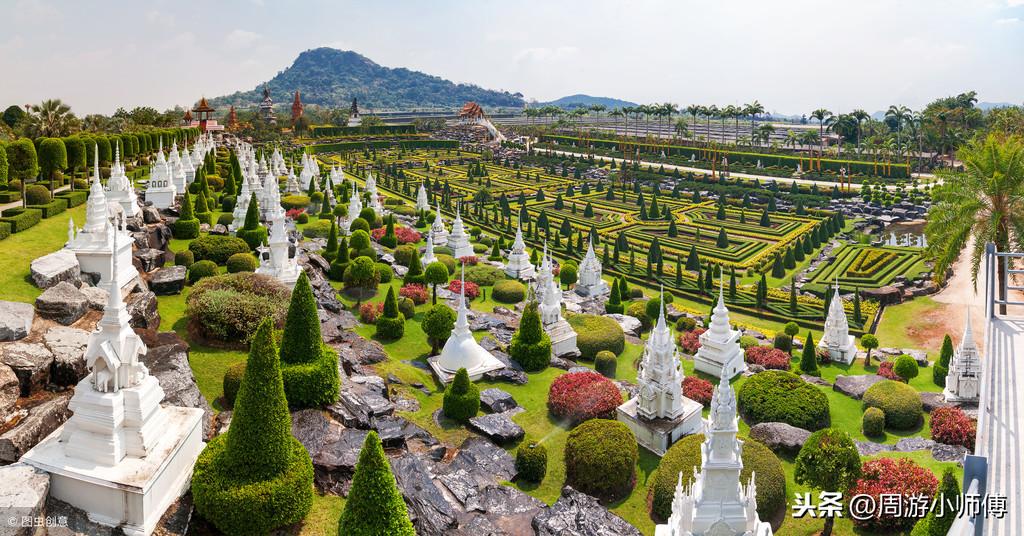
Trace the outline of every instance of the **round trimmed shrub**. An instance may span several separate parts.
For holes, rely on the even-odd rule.
[[[567,320],[577,334],[577,345],[581,353],[581,359],[593,360],[600,351],[609,351],[616,355],[621,354],[624,349],[624,334],[620,326],[613,319],[597,315],[578,314],[568,316]]]
[[[307,195],[294,194],[281,197],[281,206],[286,210],[306,208],[310,203],[310,199]]]
[[[301,212],[296,218],[296,222],[299,224],[307,224],[309,221],[309,214],[305,212]]]
[[[186,311],[192,327],[207,338],[227,342],[247,342],[263,319],[269,317],[273,319],[275,326],[280,327],[284,320],[290,295],[289,289],[272,277],[250,272],[244,272],[207,278],[196,283],[186,301]],[[197,261],[189,271],[190,279],[196,270],[204,265],[216,269],[211,261]]]
[[[354,232],[358,230],[361,230],[369,234],[371,227],[368,221],[363,218],[359,217],[351,221],[350,228],[350,232]]]
[[[409,244],[401,245],[394,249],[393,255],[396,264],[406,267],[409,267],[412,260],[415,255],[416,250],[416,246]]]
[[[188,269],[188,280],[190,284],[195,284],[201,279],[218,275],[218,268],[216,264],[208,260],[202,260],[192,264]]]
[[[250,253],[237,253],[230,256],[226,263],[228,273],[249,272],[255,272],[257,265],[257,261],[255,256]]]
[[[513,304],[518,303],[525,299],[526,289],[524,285],[518,281],[514,280],[503,280],[494,284],[491,295],[494,300],[501,303]]]
[[[448,270],[448,274],[455,274],[459,264],[457,260],[450,255],[444,254],[437,254],[435,249],[435,257],[437,261],[445,265]]]
[[[474,266],[467,266],[466,273],[466,280],[475,283],[480,286],[491,286],[506,279],[506,275],[502,269],[490,265],[482,264],[478,264]]]
[[[916,360],[908,355],[904,354],[897,357],[893,366],[893,371],[906,382],[918,376],[919,372],[919,366]]]
[[[595,370],[608,378],[614,378],[616,373],[617,363],[617,359],[616,355],[609,351],[604,350],[597,353],[595,360]]]
[[[47,187],[37,184],[26,186],[25,191],[25,200],[28,205],[43,205],[49,203],[51,200],[51,196]]]
[[[233,214],[229,212],[227,213],[223,213],[218,216],[217,220],[217,224],[223,225],[228,228],[233,221]]]
[[[874,407],[868,407],[862,418],[862,431],[865,436],[870,437],[877,437],[883,435],[885,424],[885,414],[881,409]]]
[[[517,479],[528,482],[541,482],[546,474],[547,462],[546,448],[538,443],[532,442],[528,444],[523,444],[518,447],[516,455],[515,464],[517,475]]]
[[[676,325],[676,331],[691,331],[695,328],[697,323],[695,319],[687,316],[682,316],[677,320]]]
[[[679,474],[682,473],[684,486],[692,482],[694,468],[699,468],[702,461],[701,447],[705,438],[703,434],[696,434],[685,437],[673,444],[662,458],[648,490],[652,517],[658,520],[666,520],[671,513],[671,505]],[[760,519],[772,519],[785,507],[786,497],[786,477],[780,459],[763,444],[748,438],[741,438],[743,442],[741,457],[743,468],[740,474],[741,483],[748,484],[752,473],[756,474],[756,489],[757,509]]]
[[[482,254],[487,252],[489,248],[485,245],[480,243],[476,243],[472,245],[472,249],[474,253],[478,254]]]
[[[415,314],[415,309],[416,305],[414,301],[410,298],[404,297],[400,297],[397,301],[399,312],[407,319],[411,319]]]
[[[310,239],[319,238],[327,238],[330,232],[331,224],[331,220],[318,220],[305,226],[302,231],[303,236]]]
[[[764,422],[783,422],[799,428],[814,431],[827,427],[830,421],[829,403],[825,394],[815,386],[804,381],[797,375],[784,371],[768,370],[751,376],[740,389],[737,398],[739,411],[747,423],[752,425]]]
[[[247,243],[243,240],[236,237],[220,235],[204,235],[190,242],[188,248],[193,253],[195,261],[209,260],[219,265],[225,264],[230,256],[239,253],[249,253],[250,249]]]
[[[198,218],[192,218],[188,219],[179,219],[174,222],[172,230],[173,237],[177,239],[193,239],[198,237],[200,233],[200,227],[201,223]]]
[[[233,406],[246,368],[246,362],[243,361],[230,366],[225,373],[222,382],[224,397],[229,406]]]
[[[886,426],[898,430],[913,429],[921,424],[923,417],[923,406],[919,394],[913,387],[897,381],[885,380],[869,387],[863,397],[864,406],[880,408],[884,413]]]
[[[607,419],[594,419],[581,424],[570,432],[565,446],[564,457],[567,484],[582,492],[607,501],[625,497],[635,485],[638,450],[636,439],[632,431],[624,423]]]
[[[379,283],[389,283],[393,279],[394,273],[392,269],[389,265],[382,263],[375,263],[374,268],[379,277]]]
[[[646,306],[648,302],[642,301],[633,302],[628,305],[626,309],[626,315],[636,317],[640,322],[642,331],[649,331],[652,326],[652,319],[646,314]]]
[[[444,391],[442,411],[446,417],[461,422],[466,422],[477,414],[480,404],[479,388],[470,382],[466,368],[461,368],[457,372],[452,382]]]
[[[744,335],[740,337],[738,342],[742,350],[746,350],[752,347],[760,345],[759,340],[754,337],[748,335]]]
[[[183,266],[189,268],[194,262],[194,255],[192,251],[188,250],[183,250],[175,253],[175,265],[179,266]]]
[[[547,406],[552,415],[573,424],[597,418],[614,419],[616,408],[622,404],[622,395],[616,385],[609,379],[596,372],[586,371],[562,374],[554,380],[549,389]]]

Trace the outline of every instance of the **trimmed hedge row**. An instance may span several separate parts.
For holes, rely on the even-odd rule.
[[[225,264],[230,256],[239,253],[248,253],[251,251],[248,244],[243,240],[236,237],[217,235],[206,235],[198,238],[189,243],[188,249],[194,254],[195,261],[209,260],[219,265]]]
[[[74,191],[72,192],[63,192],[55,196],[55,198],[66,200],[68,208],[72,208],[83,204],[87,200],[88,194],[84,191]]]
[[[54,216],[63,212],[67,209],[67,201],[64,199],[54,199],[48,203],[39,205],[28,205],[28,208],[39,210],[43,219],[44,219]]]
[[[453,149],[459,147],[459,142],[455,140],[424,140],[394,141],[377,140],[373,141],[359,141],[341,142],[313,145],[308,147],[311,154],[379,149],[388,149],[396,146],[406,149]]]
[[[10,226],[11,232],[16,233],[23,231],[39,223],[42,218],[42,212],[37,209],[28,209],[19,213],[8,216],[6,211],[4,211],[4,216],[0,218],[0,222],[7,222]]]
[[[11,235],[11,224],[7,222],[0,221],[0,240],[5,239]]]
[[[401,124],[399,125],[350,126],[314,126],[310,128],[310,132],[313,137],[325,137],[342,136],[365,135],[396,134],[417,134],[415,125],[411,124]]]

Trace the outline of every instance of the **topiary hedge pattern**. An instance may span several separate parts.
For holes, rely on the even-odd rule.
[[[869,387],[863,397],[863,402],[866,407],[877,407],[884,412],[887,426],[897,430],[906,430],[913,429],[921,424],[923,417],[923,405],[919,395],[913,387],[894,380],[885,380]]]
[[[616,385],[609,379],[596,372],[587,371],[563,374],[554,380],[549,389],[547,406],[552,415],[573,424],[596,418],[613,419],[616,408],[622,404],[622,395]]]
[[[762,422],[783,422],[799,428],[814,431],[827,427],[830,421],[829,404],[827,397],[821,390],[792,373],[783,371],[769,370],[751,376],[739,390],[737,397],[739,412],[750,426]]]
[[[671,513],[671,504],[676,485],[681,471],[684,486],[692,482],[694,468],[700,469],[702,460],[701,447],[705,439],[704,434],[696,434],[685,437],[673,444],[662,458],[648,490],[652,517],[657,520],[666,520]],[[740,482],[747,485],[752,473],[756,474],[756,486],[757,512],[762,520],[773,519],[786,504],[786,476],[780,460],[773,452],[764,445],[748,438],[740,438],[743,442],[741,457],[743,468],[740,474]]]
[[[635,485],[638,450],[636,439],[632,431],[623,423],[607,419],[592,419],[578,426],[570,432],[565,445],[564,458],[567,484],[584,493],[606,500],[613,500],[627,496]]]
[[[602,316],[582,314],[568,315],[567,320],[577,334],[577,346],[583,359],[593,360],[599,351],[609,351],[616,355],[621,354],[625,347],[624,332],[615,320]]]

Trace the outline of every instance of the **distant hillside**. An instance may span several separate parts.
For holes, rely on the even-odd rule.
[[[334,107],[348,107],[354,97],[358,99],[361,110],[459,109],[466,101],[474,101],[485,108],[506,107],[522,107],[524,102],[521,94],[484,89],[470,84],[457,84],[439,77],[403,68],[384,67],[355,52],[326,48],[318,48],[302,52],[291,66],[280,72],[266,83],[276,104],[290,105],[295,90],[300,90],[303,103]],[[211,100],[211,104],[222,107],[233,105],[241,107],[253,107],[262,101],[262,83],[251,90],[238,92]]]
[[[537,106],[557,106],[566,109],[572,109],[584,106],[590,106],[596,104],[604,105],[608,109],[637,106],[637,104],[629,101],[606,97],[598,97],[582,94],[576,94],[557,99],[549,102],[537,103]]]

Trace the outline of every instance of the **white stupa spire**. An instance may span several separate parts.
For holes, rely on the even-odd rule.
[[[970,310],[968,309],[964,331],[960,342],[949,362],[943,394],[946,402],[955,403],[978,403],[980,396],[980,388],[982,372],[979,352],[973,334]]]
[[[740,331],[732,329],[730,323],[729,312],[724,300],[724,279],[720,268],[719,278],[720,290],[717,302],[712,312],[708,329],[699,338],[701,344],[694,358],[695,369],[710,374],[717,376],[725,375],[730,378],[747,369],[742,350],[739,345]]]
[[[833,361],[848,364],[852,362],[857,352],[854,337],[849,334],[849,324],[843,304],[837,277],[833,286],[833,293],[826,319],[822,338],[817,346],[828,351]]]
[[[471,380],[479,379],[487,372],[503,368],[504,364],[481,346],[475,339],[470,330],[468,320],[468,313],[465,301],[465,264],[462,269],[460,292],[457,309],[457,317],[454,327],[439,356],[428,358],[428,363],[436,375],[442,382],[446,383],[452,380],[456,372],[461,368],[465,368]]]

